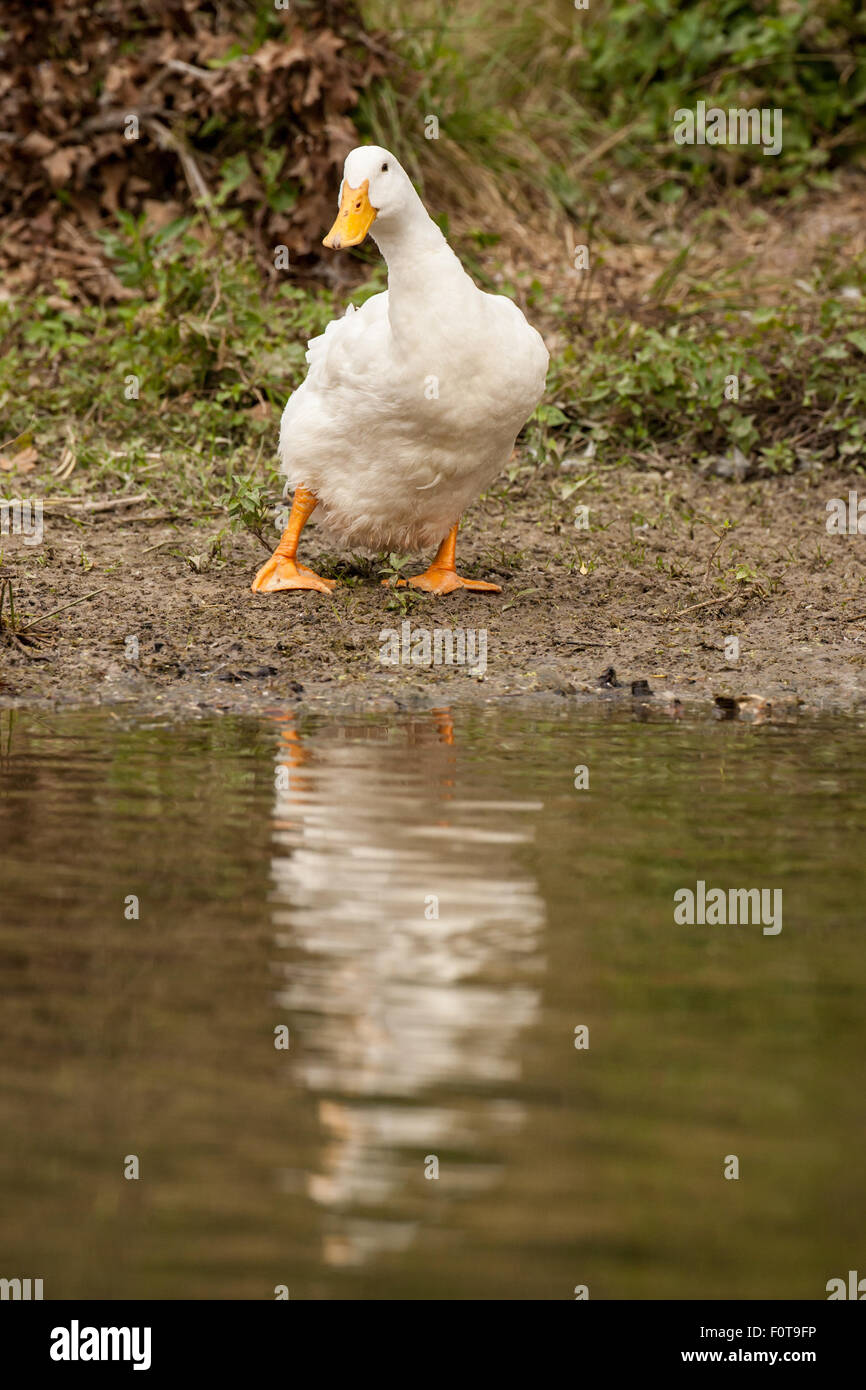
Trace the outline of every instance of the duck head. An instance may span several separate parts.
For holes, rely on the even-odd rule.
[[[382,147],[370,145],[353,148],[345,160],[338,215],[322,245],[334,249],[346,249],[362,243],[377,218],[383,225],[399,219],[401,214],[417,197],[408,176],[394,156]]]

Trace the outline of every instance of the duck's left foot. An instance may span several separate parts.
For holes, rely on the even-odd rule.
[[[410,585],[424,591],[438,595],[444,595],[462,588],[478,591],[501,592],[501,587],[493,583],[464,578],[454,570],[431,565],[425,573],[405,579],[397,580],[398,586]]]

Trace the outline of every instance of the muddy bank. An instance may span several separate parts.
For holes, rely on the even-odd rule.
[[[134,521],[135,509],[63,517],[46,511],[42,544],[27,546],[21,536],[3,537],[0,579],[11,580],[18,628],[12,636],[7,595],[0,649],[0,705],[125,704],[170,711],[263,709],[289,701],[337,703],[382,710],[520,697],[555,702],[583,697],[638,701],[664,711],[756,694],[778,715],[795,709],[866,708],[866,536],[827,534],[827,500],[846,497],[853,481],[820,475],[749,482],[619,470],[595,476],[579,463],[570,473],[495,492],[478,503],[464,523],[457,559],[466,574],[500,582],[502,595],[462,592],[440,599],[380,587],[377,564],[326,553],[309,527],[301,558],[343,581],[331,597],[315,593],[253,596],[248,584],[266,554],[260,542],[245,533],[230,535],[211,556],[214,522]],[[461,630],[467,643],[464,664],[413,665],[406,657],[446,656],[450,639],[459,658]],[[94,595],[41,624],[26,626],[89,593]]]

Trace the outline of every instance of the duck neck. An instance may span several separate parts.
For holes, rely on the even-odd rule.
[[[393,333],[398,337],[418,332],[420,306],[426,306],[427,311],[422,321],[429,324],[429,311],[431,300],[439,300],[449,284],[457,285],[466,278],[466,273],[438,227],[431,219],[419,199],[404,210],[399,220],[392,225],[386,223],[374,227],[374,236],[388,266],[389,316]]]

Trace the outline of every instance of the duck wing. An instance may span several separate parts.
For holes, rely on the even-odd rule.
[[[356,386],[375,373],[376,367],[387,356],[390,339],[390,326],[388,318],[388,291],[371,296],[358,310],[350,305],[344,316],[329,323],[324,333],[308,341],[306,356],[309,368],[305,384],[311,390],[331,390],[340,386]]]

